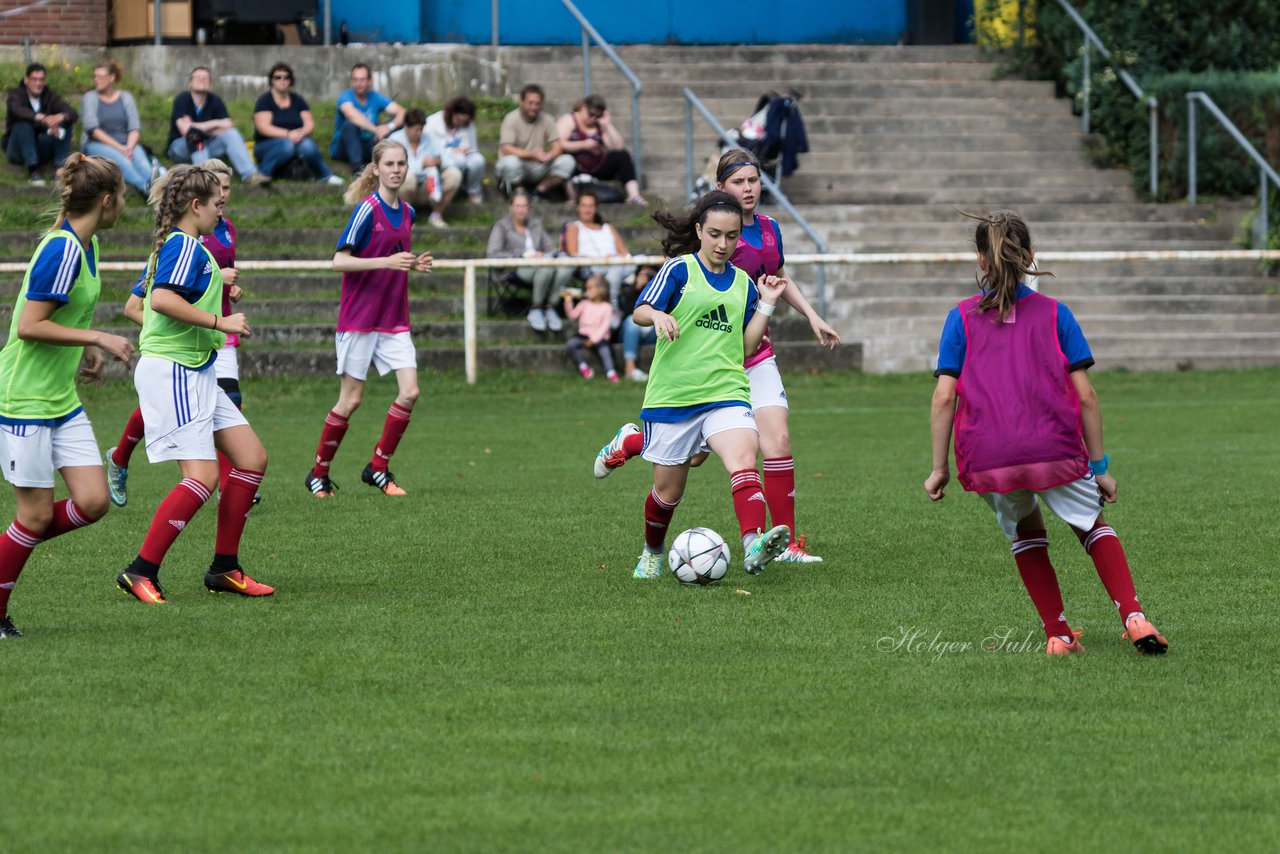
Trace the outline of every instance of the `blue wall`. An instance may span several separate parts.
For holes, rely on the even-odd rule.
[[[906,0],[739,0],[731,4],[669,0],[640,0],[626,4],[612,0],[575,0],[577,6],[607,40],[613,43],[765,44],[774,43],[895,43],[906,27]],[[490,43],[491,35],[491,3],[487,0],[331,0],[335,35],[340,21],[345,18],[353,40],[374,41]],[[499,31],[501,44],[580,44],[579,26],[559,0],[499,0]],[[777,9],[785,3],[786,15],[776,16]]]

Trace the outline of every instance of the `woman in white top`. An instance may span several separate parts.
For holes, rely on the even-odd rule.
[[[417,107],[405,111],[402,128],[389,135],[389,139],[402,145],[408,154],[408,167],[404,181],[399,190],[400,197],[407,200],[417,208],[425,199],[433,208],[429,221],[433,226],[440,227],[444,225],[441,213],[443,202],[440,171],[442,150],[432,136],[423,132],[426,121],[425,112]]]
[[[565,226],[565,249],[568,256],[588,258],[630,257],[630,253],[622,238],[615,228],[601,219],[598,213],[598,199],[594,189],[588,186],[580,189],[576,203],[579,218]],[[616,308],[623,283],[635,271],[633,266],[583,266],[584,275],[602,274],[609,283],[610,301]]]
[[[122,78],[122,69],[116,61],[108,61],[95,66],[93,70],[94,90],[83,94],[81,116],[83,127],[81,149],[87,156],[99,156],[110,160],[118,165],[126,183],[146,197],[150,185],[152,166],[149,158],[140,143],[140,115],[131,93],[115,88]]]
[[[435,140],[442,152],[441,172],[443,196],[440,210],[447,206],[462,185],[472,203],[483,202],[482,181],[485,169],[485,158],[479,150],[474,122],[476,113],[475,104],[466,96],[459,96],[446,103],[444,109],[428,116],[426,122],[426,132]]]

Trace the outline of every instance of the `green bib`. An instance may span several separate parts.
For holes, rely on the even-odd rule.
[[[693,406],[710,403],[737,401],[750,405],[749,385],[743,365],[744,355],[743,321],[749,289],[747,273],[734,268],[735,278],[731,288],[724,292],[714,289],[703,274],[701,266],[692,254],[679,257],[687,269],[687,282],[678,303],[670,313],[677,323],[679,337],[673,342],[658,338],[643,405],[644,409]]]
[[[139,352],[143,355],[158,356],[191,368],[199,368],[208,363],[211,355],[222,347],[226,339],[225,333],[211,328],[195,326],[177,321],[154,311],[151,304],[153,288],[149,284],[144,302],[144,320],[139,342]],[[223,279],[215,259],[200,241],[196,241],[202,256],[212,270],[209,286],[193,306],[221,318]],[[175,230],[167,236],[165,242],[175,239],[196,239]]]
[[[7,343],[0,353],[0,416],[12,419],[39,421],[58,419],[73,412],[81,406],[74,382],[85,348],[21,340],[18,336],[19,321],[26,304],[31,272],[35,260],[53,238],[64,237],[82,254],[79,274],[68,293],[68,301],[55,310],[50,319],[61,327],[89,329],[101,289],[98,273],[98,245],[96,236],[91,239],[91,256],[85,252],[78,238],[70,230],[54,229],[44,236],[32,258],[15,305]]]

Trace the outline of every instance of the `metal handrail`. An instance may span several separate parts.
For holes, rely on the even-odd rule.
[[[614,49],[600,34],[570,0],[561,0],[562,4],[577,19],[582,31],[583,63],[583,79],[584,97],[591,94],[590,42],[594,41],[607,57],[627,79],[631,86],[631,116],[632,152],[637,182],[644,187],[640,127],[640,96],[642,92],[642,86],[639,79],[619,56]]]
[[[1083,56],[1082,89],[1083,96],[1082,119],[1082,129],[1085,134],[1090,133],[1091,51],[1094,46],[1103,58],[1110,62],[1119,78],[1138,101],[1146,101],[1149,117],[1149,192],[1153,201],[1158,200],[1158,100],[1153,96],[1146,96],[1142,88],[1128,71],[1119,66],[1108,49],[1075,9],[1065,0],[1057,0],[1058,4],[1081,30],[1084,39],[1082,48]]]
[[[733,138],[697,96],[687,87],[682,87],[685,104],[686,193],[687,197],[694,195],[693,111],[695,107],[721,139],[728,145],[738,147],[742,144]],[[819,255],[827,254],[826,243],[800,214],[773,178],[761,171],[760,176],[763,185],[814,244]],[[826,285],[825,266],[819,262],[816,266],[817,310],[820,315],[826,316]]]
[[[1260,214],[1256,220],[1259,242],[1265,242],[1268,231],[1268,179],[1280,190],[1280,176],[1236,126],[1220,109],[1207,93],[1199,90],[1186,93],[1188,105],[1188,202],[1195,205],[1197,196],[1197,177],[1196,102],[1200,101],[1258,166],[1260,171],[1259,188]]]

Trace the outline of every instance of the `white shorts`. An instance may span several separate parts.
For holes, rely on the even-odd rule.
[[[151,463],[174,460],[216,460],[214,432],[249,423],[217,384],[214,369],[193,370],[170,360],[154,356],[142,356],[135,369],[134,380],[144,421],[147,456]]]
[[[644,441],[642,458],[652,463],[670,466],[683,465],[696,453],[710,450],[708,439],[721,432],[734,429],[744,429],[757,430],[753,412],[745,406],[731,405],[708,410],[676,423],[643,421]]]
[[[230,379],[239,381],[238,357],[238,348],[234,345],[224,345],[218,352],[214,365],[215,379]]]
[[[1015,540],[1017,523],[1035,510],[1039,498],[1060,519],[1078,530],[1088,531],[1092,528],[1102,509],[1102,499],[1093,474],[1089,473],[1078,480],[1045,490],[1035,491],[1027,489],[1016,490],[1008,493],[983,493],[982,497],[996,514],[999,527],[1009,540]]]
[[[54,472],[66,467],[102,466],[102,462],[89,418],[83,411],[57,427],[29,424],[0,426],[0,461],[4,465],[4,479],[16,487],[51,488],[55,486]]]
[[[337,371],[339,375],[345,374],[361,381],[365,381],[371,362],[376,368],[381,376],[401,368],[417,368],[416,353],[409,331],[397,333],[367,332],[337,332],[335,336],[337,355]]]
[[[750,386],[751,406],[753,410],[768,407],[781,407],[789,410],[787,398],[775,357],[771,357],[745,370]]]

